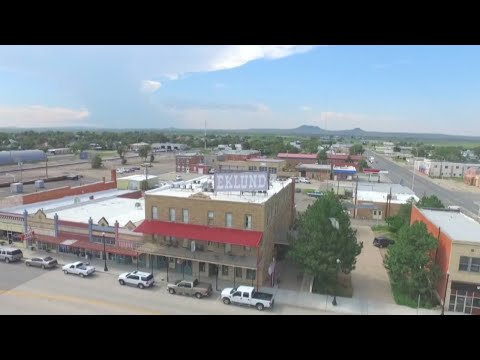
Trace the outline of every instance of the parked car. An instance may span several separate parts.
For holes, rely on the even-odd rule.
[[[196,279],[192,281],[182,280],[176,281],[175,283],[167,285],[167,289],[170,294],[177,294],[194,296],[199,299],[203,297],[209,296],[212,292],[212,285],[209,283],[201,283]]]
[[[231,304],[235,304],[249,306],[255,306],[257,310],[261,311],[265,308],[272,308],[274,304],[274,295],[269,293],[257,292],[254,287],[246,286],[240,286],[237,288],[226,288],[222,291],[221,296],[223,303],[227,305]]]
[[[73,274],[78,275],[83,278],[83,277],[88,276],[94,273],[95,271],[95,267],[89,265],[79,261],[80,262],[76,262],[64,265],[62,269],[64,271],[65,275],[69,274]]]
[[[150,167],[154,166],[150,163],[144,163],[140,165],[143,167]]]
[[[23,252],[19,249],[11,247],[0,247],[0,260],[2,260],[6,262],[7,263],[16,261],[20,261],[23,257]]]
[[[58,262],[57,260],[49,256],[45,257],[34,257],[25,261],[25,265],[28,266],[40,267],[43,269],[49,268],[53,268],[57,266]]]
[[[300,177],[298,180],[298,182],[302,183],[309,184],[311,183],[309,179],[305,177]]]
[[[315,191],[317,192],[311,192],[307,194],[308,196],[313,197],[321,197],[325,195],[323,194],[325,193],[321,192]]]
[[[395,242],[394,240],[383,236],[379,236],[374,238],[373,245],[380,248],[385,248],[389,246],[389,245],[393,245]]]
[[[154,282],[154,278],[153,274],[145,272],[139,271],[131,271],[133,272],[128,272],[120,274],[118,278],[120,285],[128,285],[135,286],[141,289],[153,286]]]
[[[182,181],[182,176],[180,175],[176,175],[175,181]]]

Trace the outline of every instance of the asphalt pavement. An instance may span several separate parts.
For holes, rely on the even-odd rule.
[[[119,285],[116,275],[99,272],[90,277],[83,278],[73,275],[65,275],[59,267],[50,270],[28,267],[22,262],[8,264],[0,262],[0,315],[15,314],[31,314],[54,315],[72,314],[77,315],[87,314],[94,315],[246,315],[317,315],[330,314],[328,312],[289,306],[282,304],[275,304],[274,308],[270,310],[259,311],[254,308],[239,307],[234,305],[223,305],[217,293],[208,298],[199,299],[177,295],[172,295],[167,292],[165,283],[157,283],[153,288],[145,289]]]
[[[412,170],[399,165],[388,159],[370,150],[366,150],[364,155],[368,157],[373,156],[377,162],[374,164],[374,168],[388,171],[388,178],[394,183],[400,183],[405,186],[411,188],[413,182],[413,190],[418,197],[435,195],[442,201],[445,206],[454,205],[460,206],[468,216],[477,218],[479,213],[480,195],[468,192],[452,191],[444,188],[434,183],[425,175],[417,173],[414,174]]]

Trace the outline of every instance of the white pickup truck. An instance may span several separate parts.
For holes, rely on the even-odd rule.
[[[83,278],[83,277],[88,276],[94,273],[95,271],[95,267],[87,265],[82,262],[76,262],[68,264],[67,264],[62,267],[62,269],[66,276],[68,274],[73,274],[78,275]]]
[[[221,294],[221,298],[224,304],[228,305],[232,303],[233,304],[251,306],[255,306],[257,310],[261,311],[265,308],[272,308],[274,304],[274,295],[267,293],[257,292],[254,287],[246,286],[240,286],[237,288],[225,288]]]

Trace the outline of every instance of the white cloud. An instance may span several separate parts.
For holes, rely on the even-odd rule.
[[[141,91],[148,93],[152,93],[159,89],[160,88],[162,84],[160,82],[151,80],[144,80],[143,82],[142,80]]]
[[[156,60],[142,69],[149,76],[160,76],[170,80],[176,80],[185,74],[203,72],[209,72],[232,69],[242,66],[254,60],[267,59],[273,60],[307,52],[312,50],[317,46],[307,45],[228,45],[202,46],[199,45],[195,46],[166,46],[152,47],[145,58]]]
[[[85,109],[77,110],[58,107],[49,107],[38,105],[32,105],[28,106],[0,106],[0,127],[20,127],[24,128],[39,127],[56,127],[84,125],[84,122],[90,115],[89,111]]]
[[[312,107],[308,106],[302,106],[301,105],[300,110],[304,111],[308,111],[312,110]]]

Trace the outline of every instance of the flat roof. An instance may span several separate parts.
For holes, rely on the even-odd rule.
[[[451,237],[453,241],[480,243],[480,223],[462,213],[456,211],[452,211],[423,209],[417,209],[436,226],[440,228],[442,232],[446,233]]]
[[[390,193],[390,189],[393,194],[405,194],[416,195],[410,188],[399,184],[389,183],[379,183],[375,182],[361,183],[359,181],[358,187],[358,191],[369,191],[386,193]]]
[[[298,164],[296,167],[296,169],[315,170],[331,170],[331,165],[319,164]]]
[[[154,175],[150,175],[144,176],[146,175],[135,174],[137,175],[132,175],[124,177],[119,178],[116,180],[127,180],[138,181],[142,181],[146,179],[146,176],[148,180],[158,178],[158,176]]]
[[[277,157],[280,158],[302,159],[317,159],[317,154],[308,154],[290,153],[278,153]]]
[[[265,192],[267,193],[249,192],[240,193],[239,191],[233,192],[211,192],[203,191],[203,184],[210,182],[214,185],[214,178],[211,174],[210,175],[202,176],[186,181],[176,182],[172,184],[168,184],[159,188],[147,191],[146,195],[162,196],[182,198],[197,197],[202,197],[215,201],[224,201],[261,204],[265,202],[274,195],[278,193],[286,187],[293,180],[289,179],[283,181],[277,180],[270,181],[270,189]]]
[[[111,190],[86,194],[75,196],[70,196],[59,199],[41,202],[4,209],[2,211],[11,213],[22,214],[26,210],[31,216],[41,209],[46,214],[48,218],[53,218],[55,213],[57,213],[60,221],[70,221],[75,222],[88,223],[89,218],[92,217],[93,223],[97,224],[102,217],[106,219],[110,225],[114,225],[115,221],[119,222],[120,226],[124,226],[130,221],[137,223],[145,219],[145,210],[144,199],[136,199],[120,198],[117,196],[133,192],[130,190],[121,190],[113,189]],[[136,207],[135,203],[140,203],[140,207]],[[93,200],[89,200],[92,195],[94,196]],[[75,203],[77,197],[79,201]]]
[[[252,159],[248,159],[245,161],[252,162],[269,162],[280,163],[285,161],[281,159],[263,158],[250,158]]]
[[[377,203],[387,203],[387,197],[389,193],[378,192],[372,191],[365,191],[357,190],[357,201],[365,201]],[[392,196],[391,203],[400,204],[404,204],[408,202],[412,197],[417,203],[420,199],[414,194],[397,194],[392,192]]]

